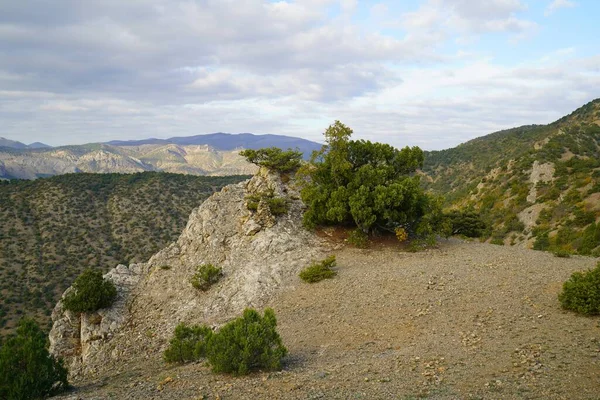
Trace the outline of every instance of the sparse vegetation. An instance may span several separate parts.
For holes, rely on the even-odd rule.
[[[446,207],[462,207],[476,211],[488,226],[482,232],[482,239],[491,239],[496,243],[511,236],[510,244],[515,244],[533,236],[536,249],[585,255],[600,254],[600,236],[594,232],[596,222],[600,216],[597,197],[600,190],[600,127],[595,116],[600,110],[600,101],[594,100],[553,124],[525,126],[498,132],[475,139],[451,149],[426,153],[422,172],[428,176],[423,181],[424,187],[432,192],[444,194]],[[528,220],[538,209],[540,214],[532,227]],[[518,234],[513,239],[511,233]]]
[[[289,203],[287,199],[282,197],[276,197],[273,192],[266,192],[264,193],[254,193],[246,196],[246,205],[249,210],[256,212],[261,201],[266,202],[267,205],[271,214],[275,216],[279,216],[285,214],[289,211]]]
[[[269,148],[264,148],[256,150],[252,149],[248,149],[240,152],[240,155],[246,158],[246,160],[259,166],[263,166],[271,170],[277,171],[281,173],[293,172],[299,168],[302,160],[302,154],[300,151],[288,149],[287,151],[274,147]]]
[[[193,287],[202,291],[207,291],[211,286],[219,281],[223,275],[222,268],[214,266],[215,265],[209,263],[197,267],[197,271],[191,279],[190,281]]]
[[[336,260],[335,255],[332,255],[319,262],[315,262],[308,267],[301,271],[299,275],[302,280],[308,283],[313,283],[321,281],[325,279],[331,279],[336,275],[336,271],[332,269],[336,264]]]
[[[64,308],[73,312],[93,312],[99,309],[109,307],[113,303],[117,296],[117,292],[116,288],[112,282],[103,278],[101,270],[86,269],[73,283],[72,289],[63,299],[63,304]]]
[[[20,317],[25,314],[34,317],[44,331],[50,329],[50,312],[63,293],[87,267],[106,272],[117,265],[142,262],[177,238],[187,222],[191,211],[213,193],[225,185],[247,179],[247,176],[209,177],[150,172],[134,174],[69,174],[31,181],[7,181],[0,185],[0,281],[0,335],[13,332]]]
[[[563,308],[583,314],[592,315],[600,314],[600,262],[595,268],[586,272],[576,272],[572,274],[569,280],[564,283],[562,292],[559,295],[559,300]]]
[[[23,400],[40,399],[60,393],[68,387],[67,371],[63,364],[50,355],[46,347],[47,339],[45,335],[34,320],[25,318],[20,321],[15,335],[8,338],[4,343],[0,342],[0,398],[7,400]]]

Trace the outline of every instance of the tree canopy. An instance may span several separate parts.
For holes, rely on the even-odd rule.
[[[389,145],[362,140],[350,140],[353,130],[336,120],[325,132],[326,144],[321,151],[313,153],[310,163],[304,168],[305,179],[301,193],[302,199],[308,208],[304,216],[304,222],[309,227],[334,224],[354,225],[366,233],[375,230],[394,231],[399,228],[403,228],[413,236],[427,236],[441,229],[442,217],[440,202],[425,193],[420,186],[419,176],[414,173],[422,166],[424,158],[423,151],[418,147],[405,147],[399,150]]]
[[[47,340],[45,335],[33,319],[24,318],[20,322],[15,336],[8,338],[5,343],[0,345],[0,398],[8,400],[25,400],[41,398],[56,394],[68,387],[67,371],[63,364],[50,355],[46,347]]]
[[[299,168],[302,158],[302,154],[300,151],[289,149],[285,151],[276,147],[271,147],[269,148],[241,150],[240,155],[245,157],[247,161],[282,173],[294,171]]]

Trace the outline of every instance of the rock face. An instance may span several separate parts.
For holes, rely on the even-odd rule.
[[[297,273],[312,261],[325,256],[322,240],[302,227],[303,205],[295,188],[283,183],[280,176],[262,168],[251,180],[227,187],[215,194],[192,212],[187,226],[177,241],[155,255],[146,264],[135,264],[128,267],[119,265],[105,276],[114,282],[119,292],[118,299],[111,308],[100,310],[96,313],[76,315],[62,310],[62,303],[57,304],[52,316],[54,324],[50,336],[52,354],[66,359],[72,376],[90,374],[135,358],[160,357],[177,323],[205,323],[215,327],[237,316],[246,307],[260,308],[276,291],[299,283]],[[209,262],[223,269],[224,277],[206,293],[192,287],[190,280],[198,266]],[[288,210],[284,215],[275,216],[270,212],[266,195],[287,200]],[[248,210],[248,197],[261,198],[255,212]]]

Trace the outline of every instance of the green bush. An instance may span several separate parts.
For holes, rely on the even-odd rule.
[[[277,197],[272,197],[267,200],[270,212],[275,216],[277,216],[285,214],[288,212],[289,206],[287,201],[285,198]]]
[[[309,283],[313,283],[318,282],[324,279],[329,279],[334,277],[337,273],[332,269],[336,264],[336,260],[335,255],[331,255],[325,259],[320,262],[316,262],[311,265],[300,272],[299,277],[304,281]]]
[[[222,276],[223,276],[222,269],[211,264],[205,264],[197,267],[197,271],[191,279],[190,281],[193,287],[202,291],[206,291],[214,284],[219,281]]]
[[[535,241],[533,245],[533,249],[537,250],[541,250],[544,251],[549,249],[550,245],[550,241],[548,232],[545,232],[537,236]]]
[[[100,270],[90,269],[86,269],[81,275],[77,277],[72,286],[73,290],[68,293],[63,299],[63,304],[66,309],[75,312],[92,312],[102,308],[109,307],[115,301],[117,294],[117,290],[112,282],[103,278]]]
[[[572,274],[569,280],[564,283],[563,290],[559,295],[559,300],[563,308],[584,314],[593,315],[600,314],[600,262],[595,269],[584,272],[576,272]]]
[[[62,360],[58,361],[50,355],[46,347],[47,338],[34,320],[25,318],[20,321],[15,336],[9,337],[5,342],[0,344],[0,398],[7,400],[24,400],[44,398],[57,394],[68,387],[67,370],[62,364]]]
[[[266,168],[283,173],[297,170],[300,166],[302,158],[302,152],[289,149],[286,152],[279,148],[272,147],[270,148],[264,148],[256,150],[252,149],[248,149],[240,152],[240,155],[246,158],[246,160],[257,165],[266,167]]]
[[[347,241],[352,245],[358,248],[365,248],[369,247],[369,238],[367,234],[360,229],[356,229],[352,230],[348,236]]]
[[[197,360],[206,357],[206,350],[207,344],[213,332],[207,325],[199,326],[195,325],[190,327],[185,325],[184,323],[180,323],[176,328],[174,332],[174,336],[170,341],[169,346],[163,354],[165,361],[170,362],[177,362],[182,363]]]
[[[453,210],[446,214],[446,217],[451,225],[451,231],[453,235],[462,235],[473,238],[481,237],[485,231],[487,227],[486,223],[481,218],[479,214],[472,210]]]
[[[256,311],[252,309],[246,309],[241,317],[228,323],[210,338],[208,342],[207,353],[208,360],[212,367],[213,372],[222,372],[243,375],[253,370],[277,370],[281,368],[281,360],[287,354],[287,350],[283,345],[280,337],[276,330],[276,319],[273,309],[266,309],[263,317]]]
[[[432,216],[441,216],[441,209],[439,203],[426,194],[421,186],[419,176],[414,172],[423,165],[424,155],[419,147],[405,147],[400,150],[386,144],[360,140],[350,140],[352,129],[337,121],[325,131],[326,145],[320,152],[315,152],[310,162],[299,172],[300,182],[302,186],[301,195],[307,209],[304,215],[304,222],[307,227],[313,228],[319,225],[336,225],[355,226],[367,233],[374,230],[382,230],[392,232],[399,226],[405,227],[409,235],[427,236],[438,232],[441,219]]]
[[[553,253],[555,257],[564,258],[568,258],[572,255],[571,254],[568,250],[562,249],[556,249]]]

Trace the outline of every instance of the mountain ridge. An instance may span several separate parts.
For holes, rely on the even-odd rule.
[[[221,176],[228,175],[253,174],[257,168],[238,154],[240,149],[247,148],[255,149],[265,147],[295,148],[302,152],[306,158],[315,150],[321,149],[322,144],[299,138],[277,135],[231,134],[219,133],[207,135],[199,135],[188,137],[176,137],[168,139],[147,139],[136,141],[117,141],[45,148],[38,146],[34,148],[0,147],[0,179],[33,179],[67,173],[85,172],[98,173],[128,173],[148,171],[159,171],[197,175]]]
[[[448,208],[473,208],[486,219],[490,226],[485,238],[499,244],[519,244],[540,249],[571,253],[589,254],[600,251],[600,193],[600,99],[596,99],[548,125],[528,125],[497,132],[469,141],[451,149],[425,153],[425,162],[422,170],[424,186],[432,192],[444,194]]]

